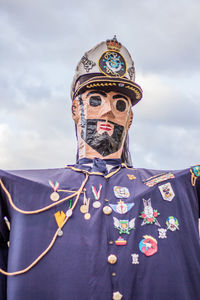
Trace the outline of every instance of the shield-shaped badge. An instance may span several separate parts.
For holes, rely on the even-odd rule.
[[[175,194],[171,185],[171,183],[167,182],[169,183],[164,184],[159,186],[159,189],[164,200],[168,201],[172,201],[175,196]]]

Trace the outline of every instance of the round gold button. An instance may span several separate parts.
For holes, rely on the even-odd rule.
[[[109,244],[112,245],[113,243],[112,239],[111,241],[110,239]]]
[[[112,212],[112,208],[109,206],[104,206],[103,209],[103,213],[106,215],[110,215]]]
[[[114,273],[113,271],[112,276],[115,277],[116,275],[115,271]]]
[[[117,256],[113,254],[112,254],[108,256],[108,262],[111,264],[115,264],[117,261]]]

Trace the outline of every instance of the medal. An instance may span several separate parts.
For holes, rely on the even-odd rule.
[[[55,192],[51,193],[50,198],[52,201],[58,201],[60,196],[59,195],[58,193],[54,191]]]
[[[80,209],[81,213],[85,214],[87,211],[88,210],[87,205],[83,204],[84,205],[81,205]]]
[[[50,199],[53,201],[58,201],[60,196],[59,195],[57,192],[59,185],[59,184],[56,180],[55,186],[51,180],[49,180],[49,183],[52,188],[53,188],[54,192],[52,194],[51,192]]]
[[[84,213],[84,218],[85,220],[89,220],[91,217],[91,213],[90,215],[89,210],[90,198],[87,199],[85,189],[84,192],[84,196],[83,203],[80,208],[80,211],[83,215]]]
[[[58,236],[62,236],[63,234],[63,232],[61,228],[64,222],[66,216],[64,212],[62,210],[61,212],[59,211],[54,214],[56,221],[57,224],[59,228],[58,232]]]
[[[72,209],[68,209],[66,212],[66,216],[69,217],[71,217],[73,212]]]
[[[95,208],[99,208],[101,205],[100,201],[96,201],[94,202],[93,203],[93,207]]]
[[[58,232],[58,236],[62,236],[63,235],[63,231],[59,228]]]
[[[87,212],[87,213],[84,214],[84,218],[85,220],[89,220],[91,218],[91,214]]]
[[[96,201],[93,203],[93,207],[95,208],[99,208],[101,205],[101,203],[99,201],[101,193],[102,186],[103,185],[99,184],[99,189],[97,193],[95,186],[92,186],[92,190],[94,197]]]

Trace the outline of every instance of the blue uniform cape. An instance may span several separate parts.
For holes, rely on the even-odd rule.
[[[0,269],[8,272],[8,276],[0,274],[0,300],[106,300],[117,299],[120,294],[123,300],[170,300],[187,300],[200,299],[200,248],[198,226],[200,190],[200,180],[195,168],[173,171],[138,169],[131,168],[122,163],[113,167],[109,173],[93,172],[89,166],[74,165],[59,169],[14,171],[0,171],[0,178],[1,197],[0,202]],[[58,212],[66,212],[71,211],[63,227],[59,229],[54,214]],[[59,200],[53,202],[50,198],[53,189],[48,180],[54,184],[58,181],[59,187],[56,191],[59,195]],[[85,214],[80,211],[81,206],[90,198],[88,210],[91,219],[84,219]],[[9,221],[11,226],[10,233],[5,222],[5,216]],[[92,207],[95,201],[100,201],[100,207]],[[95,198],[94,187],[98,195],[99,199]]]

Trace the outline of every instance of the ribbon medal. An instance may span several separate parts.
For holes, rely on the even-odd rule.
[[[128,198],[130,195],[130,193],[127,187],[114,186],[113,190],[114,190],[115,197],[120,198]]]
[[[114,223],[114,227],[119,230],[119,234],[123,234],[122,233],[126,234],[130,234],[130,231],[133,229],[135,229],[135,218],[131,219],[130,221],[128,220],[119,220],[115,217],[113,217]]]
[[[100,183],[98,193],[96,190],[95,186],[92,186],[92,190],[94,197],[96,201],[94,202],[93,203],[93,207],[95,208],[99,208],[101,205],[100,201],[99,201],[101,193],[102,186]]]
[[[147,256],[151,256],[155,254],[158,250],[157,244],[157,240],[151,236],[145,235],[146,236],[142,236],[145,238],[141,240],[139,244],[139,248],[141,252]]]
[[[140,216],[139,217],[143,219],[143,221],[141,225],[142,226],[146,224],[154,224],[155,222],[155,225],[160,226],[159,222],[157,221],[157,217],[161,214],[158,211],[153,209],[151,204],[151,200],[150,198],[147,200],[143,199],[144,209],[144,211],[142,211]]]
[[[59,184],[56,180],[55,186],[51,180],[49,180],[49,183],[52,188],[53,188],[54,192],[52,194],[51,192],[50,199],[53,201],[58,201],[60,196],[59,195],[57,192],[59,185]]]
[[[175,194],[170,183],[169,182],[167,183],[162,185],[158,187],[164,200],[168,201],[172,201],[175,196]]]
[[[116,213],[123,214],[127,213],[134,205],[134,203],[125,203],[121,200],[117,203],[119,204],[109,204],[111,207]]]
[[[54,214],[56,221],[57,224],[59,228],[58,235],[61,236],[63,235],[63,231],[61,229],[62,226],[66,216],[64,212],[62,210],[61,212],[59,211]]]
[[[173,216],[169,216],[166,221],[167,229],[173,231],[179,230],[179,224],[178,219]]]

